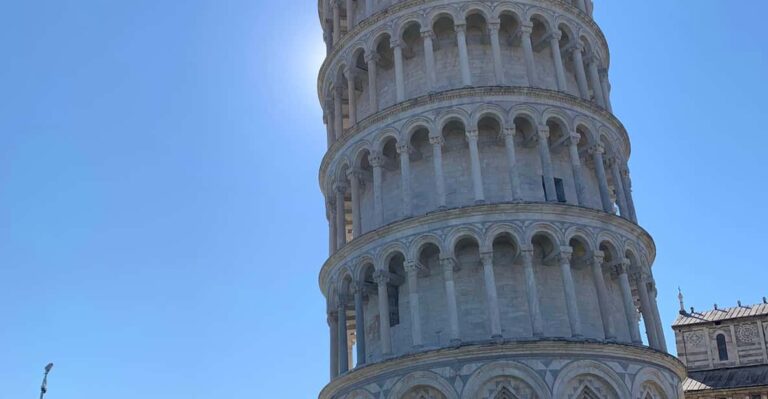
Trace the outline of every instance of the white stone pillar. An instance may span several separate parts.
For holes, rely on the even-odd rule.
[[[510,181],[511,193],[511,201],[522,201],[521,187],[516,156],[516,150],[515,141],[516,129],[514,126],[510,128],[504,128],[502,132],[504,138],[508,167],[508,173]]]
[[[414,348],[419,348],[423,346],[420,311],[420,304],[418,282],[418,273],[420,269],[418,262],[412,261],[408,261],[405,265],[409,295],[409,303],[411,318],[411,325],[412,343]]]
[[[341,33],[340,22],[341,19],[340,14],[340,6],[336,0],[332,0],[333,6],[332,4],[333,10],[332,8],[333,16],[333,46],[337,45],[339,41]]]
[[[655,324],[657,331],[657,336],[660,350],[666,353],[668,352],[664,330],[663,324],[661,320],[656,299],[657,293],[655,286],[655,282],[651,279],[649,283],[649,293],[651,305],[651,309],[655,320]]]
[[[440,263],[443,270],[446,295],[447,306],[449,325],[450,342],[455,345],[461,341],[459,328],[457,304],[454,277],[454,267],[455,269],[454,259],[449,257],[440,258]]]
[[[500,314],[497,291],[493,266],[493,252],[481,253],[481,260],[483,267],[484,282],[489,316],[491,336],[493,338],[502,338],[501,328]]]
[[[334,93],[334,127],[336,140],[338,140],[342,137],[343,133],[343,117],[342,104],[343,100],[342,95],[342,87],[339,85],[333,87]]]
[[[339,349],[338,332],[338,325],[337,312],[333,311],[328,313],[328,318],[330,342],[330,373],[331,379],[335,379],[338,375],[339,368],[338,347]]]
[[[397,144],[397,151],[400,156],[401,178],[402,206],[401,212],[403,217],[406,218],[412,216],[412,203],[410,167],[410,146],[407,144]]]
[[[478,145],[478,130],[468,130],[466,133],[467,140],[469,144],[469,149],[471,165],[471,171],[473,183],[475,199],[475,203],[485,203],[483,184],[480,160]]]
[[[655,324],[655,317],[651,307],[651,302],[648,293],[647,281],[646,276],[642,273],[637,273],[635,277],[637,289],[640,300],[641,308],[640,308],[646,330],[649,346],[655,349],[659,349],[660,347],[657,335],[658,330]]]
[[[354,9],[353,0],[346,0],[347,25],[348,31],[352,31],[355,25],[354,16]]]
[[[626,219],[631,220],[631,216],[626,199],[626,196],[619,168],[618,159],[615,157],[610,157],[608,161],[612,173],[612,177],[616,191],[616,195],[620,210],[620,216]]]
[[[555,68],[557,85],[559,90],[563,92],[567,90],[567,82],[565,76],[565,72],[561,52],[559,45],[559,41],[562,35],[560,31],[555,31],[550,34],[550,46],[554,63]]]
[[[530,87],[539,87],[538,80],[536,76],[535,62],[531,40],[531,34],[533,30],[533,25],[529,23],[524,23],[521,27],[521,37],[525,60],[528,80]]]
[[[336,183],[334,187],[336,198],[335,202],[336,206],[336,223],[337,249],[341,249],[346,243],[346,224],[345,201],[345,197],[347,186],[345,183]]]
[[[598,62],[597,58],[592,54],[587,61],[588,64],[589,78],[591,82],[592,90],[597,104],[602,107],[606,109],[606,103],[604,98],[603,93],[602,85],[600,81],[598,69]]]
[[[459,52],[460,64],[463,86],[472,86],[467,45],[466,40],[466,25],[462,23],[463,24],[456,24],[455,27],[457,38],[458,48]]]
[[[631,180],[629,174],[629,170],[625,164],[621,172],[622,181],[624,188],[626,196],[627,204],[630,214],[631,219],[634,223],[638,223],[638,220],[634,203],[632,193],[632,189]]]
[[[610,309],[609,300],[603,270],[604,255],[602,251],[595,251],[593,255],[592,266],[593,279],[597,293],[599,305],[605,338],[608,341],[616,341],[616,336]]]
[[[355,314],[356,336],[356,341],[357,367],[364,365],[366,362],[367,353],[366,343],[365,320],[365,313],[364,298],[365,288],[364,283],[356,283],[354,288],[355,300]]]
[[[610,98],[610,83],[608,77],[608,73],[607,68],[600,68],[599,73],[604,100],[605,100],[606,108],[609,112],[612,112],[612,106]]]
[[[374,207],[374,218],[375,226],[379,227],[383,225],[383,199],[382,184],[383,178],[382,174],[383,158],[382,154],[371,154],[369,157],[369,163],[371,164],[373,171],[373,185]]]
[[[421,32],[422,39],[423,39],[425,58],[425,65],[429,91],[431,92],[436,90],[437,84],[436,80],[435,65],[433,41],[434,35],[433,31],[429,30],[425,30]]]
[[[373,52],[374,53],[366,53],[365,60],[367,64],[368,70],[368,79],[369,99],[370,107],[373,113],[379,112],[378,101],[377,78],[377,72],[378,62],[380,58],[377,53]]]
[[[490,22],[488,26],[491,44],[496,85],[504,85],[504,73],[501,54],[501,49],[499,37],[500,22]]]
[[[329,254],[332,255],[336,252],[338,246],[337,243],[336,213],[335,204],[335,199],[329,197],[328,201],[329,225],[329,239],[330,249]]]
[[[550,134],[549,129],[545,124],[538,127],[538,146],[542,167],[544,182],[545,196],[547,202],[556,202],[558,201],[555,183],[550,151],[548,139]]]
[[[355,125],[357,122],[357,110],[356,99],[355,78],[355,74],[354,69],[348,68],[344,71],[347,78],[348,106],[348,115],[349,123],[350,127]]]
[[[589,92],[583,57],[582,53],[583,49],[581,44],[576,45],[571,47],[572,56],[572,60],[575,68],[576,74],[577,83],[579,90],[581,98],[585,100],[589,100]]]
[[[352,221],[353,239],[362,235],[361,215],[360,192],[361,185],[363,182],[363,178],[362,171],[355,169],[351,169],[347,174],[347,176],[350,181],[352,216]]]
[[[338,312],[338,351],[339,371],[339,375],[343,374],[349,371],[348,352],[347,327],[346,308],[345,299],[340,294]]]
[[[569,148],[570,158],[578,202],[580,206],[586,206],[586,199],[582,166],[578,149],[578,144],[581,138],[581,136],[575,132],[570,135]]]
[[[405,98],[404,73],[403,60],[402,47],[402,43],[398,40],[391,40],[391,46],[394,52],[395,73],[396,87],[396,96],[397,102],[402,102]]]
[[[582,338],[583,334],[582,327],[576,294],[571,269],[571,259],[573,250],[570,246],[560,248],[559,262],[561,269],[564,290],[564,294],[572,337],[577,338]]]
[[[589,152],[593,157],[596,175],[598,182],[601,200],[604,212],[613,213],[613,204],[610,198],[606,174],[604,166],[604,162],[603,158],[604,148],[602,145],[598,144],[590,148]]]
[[[437,208],[446,208],[446,195],[443,169],[442,154],[442,145],[444,144],[444,140],[442,136],[432,137],[432,135],[429,139],[432,146],[433,154],[433,162],[435,177],[437,201]]]
[[[624,259],[614,266],[614,270],[618,277],[620,285],[628,329],[632,343],[637,344],[642,344],[639,328],[636,317],[637,311],[634,305],[634,301],[628,275],[630,263],[629,259]]]
[[[378,290],[378,305],[380,320],[380,334],[382,355],[385,356],[392,354],[391,344],[390,325],[390,314],[388,294],[388,284],[390,280],[389,272],[378,270],[374,274],[374,280],[376,281]]]
[[[523,261],[526,284],[526,289],[528,305],[531,319],[532,332],[534,337],[540,337],[544,335],[543,326],[543,321],[540,307],[540,303],[534,269],[533,268],[533,248],[526,248],[521,251]]]
[[[587,13],[587,9],[586,5],[585,0],[576,0],[576,4],[578,9],[585,13]]]

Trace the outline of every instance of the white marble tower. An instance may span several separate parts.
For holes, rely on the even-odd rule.
[[[637,224],[628,166],[630,140],[620,121],[612,114],[608,76],[609,52],[605,38],[593,19],[591,0],[320,0],[319,8],[328,54],[319,74],[318,89],[324,112],[329,146],[320,169],[320,185],[326,199],[331,254],[320,272],[320,287],[327,300],[330,335],[330,382],[319,395],[323,399],[375,399],[679,398],[685,367],[666,351],[652,271],[655,249],[651,236]]]

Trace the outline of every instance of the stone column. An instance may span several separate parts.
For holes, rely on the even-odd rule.
[[[526,282],[526,287],[527,299],[530,313],[533,336],[536,337],[540,337],[544,335],[543,326],[543,322],[541,312],[537,286],[533,266],[533,248],[528,248],[521,251],[522,255]]]
[[[390,314],[388,294],[388,284],[390,280],[389,272],[378,270],[374,274],[374,280],[376,281],[378,290],[378,306],[380,317],[380,334],[382,355],[385,356],[392,354],[391,344],[390,325]]]
[[[412,341],[414,348],[419,348],[423,346],[420,311],[420,306],[418,282],[418,273],[420,270],[420,265],[414,261],[408,261],[405,265],[409,295],[409,303],[411,318],[411,327]]]
[[[491,252],[481,253],[481,260],[483,267],[483,272],[487,303],[489,315],[491,336],[493,338],[502,338],[501,327],[500,314],[497,291],[493,266],[493,253]]]
[[[593,278],[598,298],[599,305],[603,326],[604,333],[606,341],[616,341],[616,335],[610,310],[608,294],[603,272],[604,255],[602,251],[595,251],[593,255],[592,268]]]
[[[346,0],[347,25],[348,31],[352,31],[355,25],[354,16],[354,11],[353,0]]]
[[[339,299],[338,316],[338,351],[339,371],[339,375],[346,373],[349,369],[348,354],[347,325],[346,312],[346,299],[341,295]]]
[[[560,247],[559,263],[561,268],[565,299],[571,331],[572,337],[579,338],[583,337],[582,327],[571,269],[571,259],[573,250],[570,246]]]
[[[608,161],[611,171],[614,184],[616,191],[616,195],[619,205],[621,218],[622,217],[626,219],[631,220],[631,218],[626,199],[626,196],[621,177],[619,168],[618,159],[615,157],[611,157]]]
[[[643,273],[637,273],[635,277],[637,289],[641,305],[641,312],[646,330],[649,346],[655,349],[659,349],[660,347],[657,335],[657,329],[655,323],[655,317],[651,307],[651,302],[648,294],[647,279]]]
[[[433,42],[434,34],[432,30],[425,30],[420,32],[423,40],[425,57],[425,64],[428,86],[430,92],[435,91],[437,86],[435,70],[435,64]]]
[[[403,64],[402,43],[398,40],[392,40],[391,43],[394,53],[395,74],[396,88],[396,98],[397,102],[401,102],[405,100],[404,71]]]
[[[335,46],[339,41],[341,32],[340,23],[341,18],[340,15],[340,6],[336,0],[332,0],[333,6],[332,4],[333,10],[332,8],[333,16],[333,45]]]
[[[412,216],[412,199],[410,177],[410,148],[408,144],[397,144],[397,151],[400,156],[401,178],[402,206],[402,217],[408,217]]]
[[[576,4],[577,8],[583,12],[587,13],[587,9],[586,5],[585,0],[576,0]]]
[[[598,181],[601,200],[604,211],[612,214],[614,213],[613,204],[610,198],[606,174],[604,166],[604,162],[603,158],[604,148],[600,143],[590,148],[589,152],[593,157],[596,175]]]
[[[328,200],[329,226],[329,236],[330,250],[329,252],[332,256],[336,251],[338,246],[337,241],[336,213],[335,204],[335,199],[329,197]]]
[[[449,339],[452,344],[457,344],[461,341],[459,328],[457,304],[454,277],[454,270],[455,266],[453,258],[448,257],[444,258],[440,258],[440,263],[443,270],[446,295],[449,326]]]
[[[363,182],[363,176],[362,171],[355,169],[348,170],[347,176],[350,181],[352,216],[352,221],[353,239],[362,235],[361,215],[360,192],[360,187]]]
[[[516,133],[516,129],[514,126],[510,128],[504,128],[502,132],[504,139],[508,165],[508,173],[510,181],[511,193],[511,197],[512,201],[522,201],[521,187],[516,157],[515,137]]]
[[[539,87],[537,76],[536,78],[536,73],[533,49],[531,41],[531,34],[533,30],[533,25],[529,23],[523,23],[521,30],[522,45],[524,52],[528,81],[530,87]]]
[[[356,101],[355,78],[355,73],[352,68],[348,68],[344,71],[347,78],[348,104],[348,117],[350,126],[354,126],[357,122],[357,108]]]
[[[434,137],[430,136],[429,140],[432,146],[433,154],[433,160],[435,177],[437,200],[437,204],[438,208],[446,208],[446,195],[443,169],[442,154],[442,145],[444,144],[444,140],[442,136]]]
[[[559,45],[559,41],[561,37],[562,33],[559,31],[555,31],[550,34],[550,45],[556,73],[557,86],[560,91],[567,91],[567,82],[565,77],[565,73],[564,66],[560,49]]]
[[[345,196],[347,189],[347,185],[344,183],[336,183],[334,187],[336,198],[335,202],[336,208],[336,225],[337,249],[341,249],[346,243],[346,225],[345,202]]]
[[[328,312],[328,318],[330,342],[330,373],[331,379],[335,379],[338,375],[339,368],[338,347],[339,349],[338,340],[338,325],[339,325],[336,311]]]
[[[383,203],[382,182],[383,178],[382,174],[383,158],[381,154],[376,153],[369,156],[369,162],[373,169],[373,185],[374,207],[374,218],[375,226],[379,227],[383,225]]]
[[[580,206],[586,206],[586,200],[585,189],[583,181],[583,171],[578,148],[578,144],[581,138],[581,136],[575,132],[570,135],[569,148],[570,158],[578,202]]]
[[[343,134],[343,120],[342,101],[343,103],[342,94],[342,87],[339,85],[333,87],[334,93],[334,128],[335,132],[336,140],[340,139]]]
[[[354,288],[355,300],[355,313],[356,335],[357,367],[364,365],[366,362],[367,353],[366,343],[365,320],[365,313],[364,298],[365,288],[364,283],[356,283]]]
[[[598,69],[598,62],[597,58],[593,54],[587,59],[588,66],[589,76],[591,83],[594,96],[597,103],[600,107],[606,108],[606,103],[603,94],[602,86],[600,81]]]
[[[655,282],[651,279],[648,285],[649,287],[649,293],[651,305],[651,309],[654,317],[657,333],[657,337],[660,350],[666,353],[668,352],[667,347],[663,324],[661,320],[656,299],[657,293],[655,286]]]
[[[538,127],[538,143],[539,153],[542,165],[546,201],[551,202],[557,202],[557,197],[550,152],[548,140],[550,134],[548,126],[543,125]]]
[[[621,171],[621,175],[622,181],[626,196],[627,204],[630,213],[630,217],[633,222],[636,223],[638,222],[636,211],[634,204],[632,193],[632,187],[628,169],[626,163]]]
[[[600,68],[598,72],[599,72],[600,80],[603,93],[604,101],[605,99],[606,109],[610,112],[612,112],[612,107],[610,97],[610,85],[608,77],[608,73],[607,68]]]
[[[380,58],[377,53],[373,52],[374,53],[365,53],[365,60],[367,64],[368,70],[369,101],[372,112],[373,113],[379,112],[378,101],[377,78],[377,72],[378,62]]]
[[[589,92],[587,79],[584,64],[582,53],[583,49],[582,45],[580,43],[572,47],[571,46],[572,57],[572,61],[573,61],[576,73],[577,84],[581,98],[585,100],[589,100]]]
[[[333,123],[333,117],[332,112],[333,104],[330,100],[326,98],[323,109],[323,121],[326,127],[327,143],[327,148],[331,147],[335,141],[335,135]]]
[[[458,47],[460,60],[460,64],[463,86],[472,86],[471,78],[468,53],[466,39],[466,24],[456,24],[455,27],[457,38]]]
[[[475,199],[475,203],[481,203],[485,202],[481,168],[478,144],[478,130],[468,130],[466,133],[466,137],[469,144],[469,149],[471,165],[471,171],[472,175]]]
[[[504,73],[501,54],[501,49],[499,37],[500,22],[490,22],[488,26],[491,44],[496,85],[504,85]]]
[[[629,259],[624,259],[614,266],[614,270],[618,277],[622,294],[623,304],[632,343],[637,344],[642,344],[639,328],[636,317],[637,311],[635,307],[628,275],[630,263]]]

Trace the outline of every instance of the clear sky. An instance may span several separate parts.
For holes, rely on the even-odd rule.
[[[184,1],[28,0],[4,2],[0,16],[0,273],[0,399],[35,397],[44,364],[55,361],[48,399],[287,398],[314,398],[328,378],[328,342],[323,300],[317,285],[317,273],[327,252],[327,227],[316,175],[326,142],[315,87],[316,72],[324,51],[314,0],[188,0]],[[765,255],[768,193],[767,138],[768,43],[765,39],[766,1],[596,0],[596,16],[612,48],[613,107],[633,138],[632,173],[640,223],[654,235],[659,249],[654,273],[659,284],[661,313],[666,326],[676,317],[678,285],[683,287],[689,306],[735,305],[737,298],[752,304],[768,293]]]

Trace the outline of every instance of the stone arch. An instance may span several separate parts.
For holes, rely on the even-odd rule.
[[[502,107],[495,104],[484,104],[473,110],[470,116],[470,126],[477,128],[480,121],[484,118],[489,117],[494,118],[498,122],[502,129],[509,126],[507,118],[507,111]]]
[[[404,244],[400,242],[392,242],[380,250],[376,258],[376,266],[377,270],[382,270],[387,267],[390,261],[394,256],[401,255],[403,258],[408,259],[407,257],[408,251]]]
[[[621,245],[621,241],[613,234],[609,232],[603,231],[598,236],[597,240],[598,250],[603,252],[606,262],[611,263],[615,262],[623,258],[625,252]]]
[[[516,4],[505,3],[498,6],[494,11],[492,15],[492,19],[497,20],[501,19],[502,15],[508,15],[512,17],[519,24],[521,24],[523,20],[523,15],[524,13],[520,6]]]
[[[409,254],[409,259],[416,260],[418,259],[421,252],[427,245],[432,244],[436,246],[439,250],[441,254],[444,252],[442,240],[437,235],[431,234],[423,234],[414,240],[409,247],[408,256]]]
[[[455,247],[460,241],[466,238],[473,239],[479,246],[482,241],[481,239],[482,235],[479,230],[473,227],[468,226],[464,226],[455,229],[450,232],[446,238],[443,248],[444,248],[446,252],[452,256],[454,255]]]
[[[365,278],[369,268],[375,268],[375,258],[368,254],[366,254],[355,260],[354,265],[352,269],[355,281],[359,282],[363,282]]]
[[[673,390],[665,380],[659,371],[648,367],[641,369],[635,376],[632,388],[632,397],[636,399],[646,399],[646,393],[652,390],[656,391],[652,396],[653,399],[673,399],[674,397]]]
[[[393,387],[387,397],[389,399],[401,399],[412,390],[419,387],[428,387],[438,391],[444,395],[446,399],[460,399],[454,388],[442,377],[434,372],[426,371],[416,371],[405,376],[398,381]]]
[[[569,132],[573,131],[570,118],[568,116],[563,110],[555,108],[547,108],[542,114],[542,120],[544,124],[548,124],[551,122],[559,124],[564,131],[565,132]]]
[[[386,38],[389,40],[393,40],[395,37],[394,33],[390,26],[384,25],[379,28],[370,34],[370,37],[366,47],[372,51],[375,52],[382,40]]]
[[[530,23],[534,23],[538,22],[542,24],[545,28],[547,34],[553,31],[554,22],[551,17],[546,11],[538,7],[533,7],[527,11],[525,19],[527,21]]]
[[[400,130],[402,134],[403,138],[403,142],[410,143],[412,137],[415,132],[420,129],[423,128],[427,130],[431,137],[435,129],[433,120],[427,117],[423,116],[418,116],[409,120],[404,124]]]
[[[546,383],[535,371],[524,365],[513,361],[498,361],[484,365],[473,373],[467,382],[463,391],[462,399],[480,399],[484,398],[482,388],[487,384],[498,378],[514,378],[524,381],[536,395],[536,399],[549,399],[552,397]]]
[[[363,56],[368,53],[368,49],[367,44],[363,41],[359,41],[354,43],[348,53],[348,57],[345,57],[347,65],[353,66],[357,66],[357,59],[362,52]]]
[[[588,248],[586,249],[593,250],[595,247],[595,239],[594,235],[590,231],[583,227],[579,226],[575,226],[569,228],[564,235],[564,242],[570,245],[571,241],[576,240],[580,242]]]
[[[540,124],[541,117],[541,113],[535,108],[529,105],[519,105],[512,108],[509,113],[509,120],[513,121],[518,118],[522,118],[526,119],[535,127]]]
[[[591,377],[598,379],[613,391],[609,399],[627,398],[631,397],[628,387],[614,371],[606,365],[593,360],[578,360],[570,363],[561,370],[553,385],[553,398],[568,398],[573,394],[579,392],[583,385],[579,380]],[[576,392],[569,392],[573,390]]]
[[[482,16],[486,21],[491,21],[493,14],[490,8],[484,4],[476,1],[463,6],[462,17],[462,21],[466,21],[471,15],[478,14]]]
[[[560,247],[564,241],[562,233],[554,224],[542,222],[540,223],[536,223],[528,227],[525,234],[525,245],[530,245],[534,237],[538,235],[543,235],[550,239],[554,245]]]
[[[507,223],[500,223],[492,226],[487,230],[481,243],[481,249],[490,251],[492,249],[494,241],[504,235],[508,235],[511,239],[513,245],[519,249],[523,246],[521,240],[524,234],[518,227]]]
[[[435,23],[440,19],[445,17],[451,19],[455,27],[457,21],[461,20],[460,14],[458,15],[457,11],[454,7],[444,6],[442,7],[435,7],[428,15],[427,19],[429,22],[429,26],[430,30],[433,30]]]
[[[396,32],[397,36],[394,36],[399,40],[403,40],[403,36],[406,30],[410,27],[414,25],[418,25],[420,30],[423,30],[425,26],[424,21],[424,16],[418,13],[413,13],[401,17],[395,24],[394,32]]]
[[[579,133],[585,135],[588,141],[588,144],[597,144],[597,140],[595,135],[596,129],[592,121],[588,118],[583,115],[578,115],[574,118],[573,123],[574,129]]]
[[[441,135],[446,125],[454,121],[461,123],[465,128],[465,129],[469,126],[470,116],[466,111],[460,108],[455,108],[439,116],[436,126]]]
[[[401,143],[401,139],[400,134],[397,130],[391,127],[389,127],[382,130],[377,136],[375,140],[373,147],[377,153],[382,153],[386,144],[391,140],[395,140],[396,144]]]
[[[363,169],[363,161],[370,156],[371,152],[371,145],[367,142],[359,143],[358,148],[350,152],[355,154],[353,160],[354,160],[352,164],[354,168],[358,168]]]

